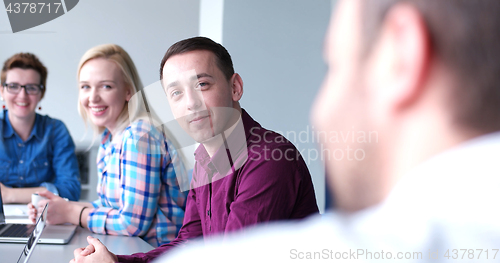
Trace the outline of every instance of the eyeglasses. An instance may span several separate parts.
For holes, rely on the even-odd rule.
[[[3,83],[3,87],[6,88],[9,93],[14,94],[18,94],[21,90],[23,87],[28,95],[38,95],[44,88],[44,86],[40,84],[30,84],[22,85],[15,83]]]

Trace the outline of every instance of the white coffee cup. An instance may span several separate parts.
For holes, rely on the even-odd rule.
[[[48,198],[38,195],[40,194],[34,193],[33,193],[31,197],[31,202],[36,209],[38,205],[38,203],[42,200],[44,200]]]

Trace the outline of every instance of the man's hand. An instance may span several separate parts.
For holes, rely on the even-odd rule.
[[[87,263],[92,262],[113,263],[118,261],[118,258],[113,253],[109,252],[107,248],[97,239],[91,236],[87,236],[87,240],[89,244],[88,247],[75,249],[74,254],[75,258],[70,261],[70,263]]]

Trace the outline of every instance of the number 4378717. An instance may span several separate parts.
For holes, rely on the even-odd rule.
[[[455,259],[496,259],[497,254],[499,251],[499,249],[490,249],[492,250],[484,249],[447,249],[444,255],[445,258],[450,259],[450,258]]]
[[[14,3],[15,4],[10,3],[9,4],[6,9],[6,10],[9,14],[13,12],[17,14],[18,13],[42,13],[42,11],[46,12],[47,13],[51,13],[51,3]],[[61,3],[52,3],[53,5],[52,10],[53,12],[55,7],[55,13],[57,13],[61,5]],[[45,9],[43,8],[46,7]]]

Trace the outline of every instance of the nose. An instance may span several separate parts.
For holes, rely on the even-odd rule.
[[[186,88],[185,92],[186,94],[186,102],[188,110],[196,111],[199,110],[205,105],[203,97],[201,90],[199,90],[192,88]]]
[[[89,102],[98,102],[100,100],[100,96],[98,90],[99,89],[93,88],[91,88],[89,96]]]
[[[28,97],[29,95],[26,90],[26,87],[22,86],[21,89],[18,94],[19,97]]]

